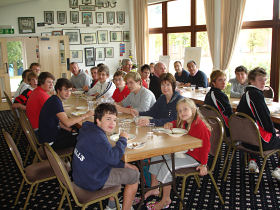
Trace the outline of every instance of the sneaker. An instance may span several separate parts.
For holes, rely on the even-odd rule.
[[[250,173],[259,173],[259,169],[257,164],[255,160],[250,160],[248,167]]]
[[[280,169],[278,166],[272,173],[271,175],[277,179],[279,182],[280,180]]]

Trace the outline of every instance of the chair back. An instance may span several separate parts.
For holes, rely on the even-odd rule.
[[[211,166],[210,171],[213,171],[215,168],[216,162],[219,155],[219,154],[223,140],[224,133],[224,129],[222,121],[217,117],[213,117],[211,116],[206,118],[208,122],[212,129],[211,132],[210,143],[211,145],[209,154],[213,156],[214,158]]]
[[[210,117],[218,117],[223,123],[223,118],[219,112],[213,107],[209,105],[205,104],[203,105],[200,107],[199,106],[199,110],[203,116],[207,118]]]
[[[272,98],[273,100],[274,96],[274,92],[272,88],[273,87],[267,86],[264,87],[266,88],[263,92],[265,98]]]
[[[235,112],[229,119],[229,123],[230,137],[233,142],[241,142],[256,146],[260,148],[260,152],[262,153],[261,135],[260,134],[257,123],[249,116],[247,114],[239,112]]]
[[[14,159],[23,177],[24,177],[25,181],[28,181],[25,174],[24,169],[22,158],[18,149],[15,143],[10,134],[3,129],[2,128],[2,132],[4,136],[4,138]]]
[[[56,176],[59,181],[63,186],[65,188],[70,191],[76,203],[78,204],[79,202],[72,185],[71,180],[67,171],[61,159],[57,154],[52,148],[49,144],[45,143],[44,145],[44,149],[51,166],[53,169]]]
[[[39,146],[37,143],[38,141],[35,133],[24,111],[25,110],[19,110],[19,114],[20,116],[19,120],[22,128],[29,143],[32,149],[36,154],[40,161],[44,160],[43,159],[40,154],[38,150],[38,146]]]
[[[15,110],[12,106],[12,102],[10,98],[6,92],[4,91],[3,91],[7,102],[12,112],[13,116],[15,120],[18,120],[18,116]]]

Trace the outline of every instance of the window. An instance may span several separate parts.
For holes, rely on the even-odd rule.
[[[196,0],[196,24],[199,25],[206,25],[205,11],[204,4],[203,0]]]
[[[148,27],[151,28],[157,28],[162,27],[162,4],[155,4],[157,5],[152,5],[148,7]]]
[[[272,20],[273,16],[273,0],[246,0],[246,3],[244,12],[243,21],[251,21],[268,20]]]
[[[197,35],[197,41],[196,46],[202,48],[201,59],[201,60],[199,68],[200,69],[208,75],[208,77],[209,77],[212,71],[212,67],[213,65],[210,52],[208,37],[207,32],[198,32]]]
[[[167,3],[167,8],[168,15],[167,13],[168,21],[168,27],[181,26],[189,26],[191,21],[191,15],[190,17],[191,12],[190,4],[190,0],[179,0],[175,1],[172,1]]]
[[[149,63],[152,62],[157,62],[159,60],[159,56],[162,55],[162,34],[150,34],[149,37]]]

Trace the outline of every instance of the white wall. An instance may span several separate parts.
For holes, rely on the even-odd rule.
[[[82,11],[79,12],[79,23],[77,24],[70,23],[70,11],[80,11],[77,9],[73,9],[69,8],[69,0],[36,0],[3,7],[0,8],[0,25],[11,25],[15,30],[15,35],[0,35],[0,37],[25,36],[41,36],[41,32],[48,32],[60,30],[65,29],[80,29],[80,33],[92,33],[98,30],[108,30],[108,35],[110,31],[128,31],[133,29],[133,25],[132,4],[133,1],[129,0],[117,0],[117,6],[114,8],[100,8],[100,9],[96,7],[95,11],[92,11],[93,15],[93,23],[87,28],[85,24],[81,24],[82,20]],[[131,42],[110,42],[107,44],[79,45],[70,45],[70,50],[83,50],[83,62],[84,62],[84,48],[89,47],[114,47],[114,58],[105,58],[105,61],[97,61],[96,65],[100,62],[107,64],[110,68],[111,75],[117,69],[120,59],[127,58],[129,54],[129,50],[133,49],[131,50],[134,58],[134,48]],[[35,29],[36,33],[28,34],[18,34],[18,17],[35,17]],[[119,25],[115,19],[115,24],[111,25],[106,23],[106,11],[125,11],[125,24]],[[44,22],[44,11],[54,11],[54,24],[50,25],[46,25],[42,27],[37,27],[37,23]],[[67,24],[63,25],[57,24],[57,11],[67,11]],[[100,25],[95,23],[95,12],[104,12],[104,24]],[[120,56],[120,43],[125,43],[125,54],[122,56]],[[85,64],[83,63],[79,63],[80,68],[84,69],[88,69],[91,67],[85,67]],[[129,33],[132,41],[133,32]],[[78,0],[80,6],[82,4],[82,0]],[[92,0],[92,4],[95,5],[95,0]],[[110,39],[110,35],[108,38]]]

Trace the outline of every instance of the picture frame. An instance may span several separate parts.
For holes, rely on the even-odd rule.
[[[61,31],[52,31],[52,36],[59,36],[63,35],[63,32]]]
[[[70,62],[83,63],[83,50],[70,50]]]
[[[106,30],[99,30],[101,31],[97,31],[98,43],[101,44],[107,44],[108,42],[108,31]]]
[[[123,31],[123,41],[126,42],[130,42],[130,31]]]
[[[35,18],[33,17],[18,17],[18,22],[19,34],[22,34],[35,33]]]
[[[95,11],[95,5],[79,5],[79,11]]]
[[[48,25],[54,24],[54,11],[44,11],[44,20],[45,24],[49,24]]]
[[[62,32],[63,30],[63,35],[65,35],[69,37],[69,44],[71,45],[80,44],[80,29],[63,29]]]
[[[106,12],[107,24],[111,24],[111,25],[115,23],[115,12],[108,11]]]
[[[104,61],[105,59],[105,48],[101,47],[97,47],[99,48],[96,48],[96,53],[95,51],[96,57],[96,61]]]
[[[92,12],[82,12],[82,23],[87,25],[87,26],[93,23],[92,16]]]
[[[77,11],[70,11],[70,23],[77,24],[75,23],[79,23],[79,12]]]
[[[67,23],[67,16],[66,11],[57,11],[57,24],[62,24],[62,25]]]
[[[104,23],[104,12],[95,12],[96,19],[96,23],[100,24]]]
[[[117,23],[122,24],[126,23],[125,22],[125,11],[118,11],[116,12],[117,14]]]
[[[95,64],[95,52],[93,47],[89,47],[91,48],[84,48],[85,54],[85,66],[94,66]]]
[[[122,31],[110,31],[110,41],[113,42],[122,42],[123,41],[122,36]]]
[[[95,44],[97,43],[96,34],[97,33],[81,33],[81,44],[85,44],[83,45],[90,44]]]
[[[105,7],[104,6],[104,2],[105,4],[104,0],[95,0],[95,6],[99,8]]]
[[[92,4],[92,0],[82,0],[82,4],[89,5],[87,4]]]
[[[78,0],[69,0],[69,7],[73,9],[78,8]]]
[[[114,48],[112,47],[106,47],[105,50],[105,58],[114,58]]]
[[[52,36],[52,32],[41,32],[41,36],[43,37]]]

